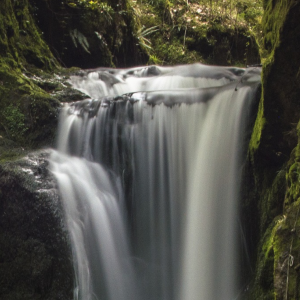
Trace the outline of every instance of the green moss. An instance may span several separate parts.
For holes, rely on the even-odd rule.
[[[28,96],[24,96],[22,100],[23,100],[23,107],[26,112],[27,120],[26,119],[29,128],[28,133],[28,137],[32,144],[35,146],[43,144],[52,144],[55,134],[57,126],[58,114],[58,110],[60,105],[59,101],[52,97],[44,93],[40,92],[35,92]]]
[[[24,152],[19,153],[11,149],[6,151],[1,151],[0,158],[0,163],[4,163],[4,162],[16,160],[21,158],[24,154]]]
[[[299,162],[295,162],[289,169],[286,176],[287,183],[288,189],[287,191],[285,200],[284,205],[287,206],[294,202],[299,198],[300,194],[300,164]]]
[[[14,69],[8,66],[8,64],[3,64],[0,69],[0,80],[3,84],[0,87],[0,100],[1,104],[0,109],[0,114],[1,118],[0,123],[0,134],[4,135],[13,140],[24,145],[31,146],[35,146],[47,143],[53,138],[56,125],[59,103],[58,101],[38,86],[34,84],[34,82],[27,77],[23,75],[19,69]]]
[[[285,215],[279,216],[277,217],[271,222],[262,239],[256,272],[255,280],[251,290],[251,292],[247,299],[269,300],[284,299],[286,292],[288,293],[289,297],[293,297],[295,293],[297,276],[293,266],[298,262],[298,253],[300,249],[300,243],[299,239],[295,237],[292,228],[299,228],[299,219],[296,223],[297,217],[293,212],[297,212],[299,208],[299,202],[293,209]],[[287,284],[287,275],[288,277],[288,287]],[[291,300],[295,298],[287,298]]]
[[[299,235],[294,233],[299,232],[299,197],[300,189],[299,172],[300,168],[299,133],[299,101],[300,93],[298,72],[300,63],[299,46],[299,31],[300,3],[293,0],[266,0],[264,3],[265,11],[262,24],[266,59],[264,63],[262,78],[262,95],[256,120],[249,147],[249,157],[255,183],[254,187],[255,191],[251,196],[253,201],[258,203],[260,230],[258,253],[256,280],[252,292],[257,296],[249,299],[265,299],[262,297],[270,297],[270,299],[285,299],[288,292],[288,299],[296,299],[297,281],[299,277],[294,269],[295,265],[299,264]],[[264,283],[258,279],[258,274],[267,264],[269,269],[270,265],[267,261],[269,248],[274,250],[274,263],[272,279],[273,285],[267,289],[263,289]],[[288,258],[290,254],[294,259],[294,265],[288,268]],[[279,216],[276,220],[272,221],[275,216]],[[289,278],[287,287],[287,274]]]
[[[271,55],[273,51],[278,45],[281,41],[280,35],[281,33],[281,28],[283,27],[285,20],[293,1],[283,0],[273,1],[265,1],[265,11],[262,24],[263,24],[264,38],[264,43],[265,49],[267,49]]]
[[[250,290],[248,294],[244,297],[248,300],[256,299],[259,300],[274,300],[274,280],[273,282],[274,274],[274,234],[275,230],[273,228],[275,220],[269,227],[266,231],[260,245],[260,251],[258,257],[258,261],[255,273],[255,277]]]
[[[25,117],[23,113],[21,111],[18,106],[8,105],[2,112],[2,121],[5,125],[5,128],[10,136],[13,138],[23,138],[24,135],[28,129],[25,124]]]
[[[35,84],[34,81],[29,78],[42,72],[38,69],[42,67],[44,71],[53,71],[58,65],[48,47],[42,39],[29,10],[29,4],[27,0],[19,1],[3,0],[0,4],[0,112],[0,134],[16,142],[26,145],[34,145],[45,143],[46,137],[48,130],[43,135],[35,133],[39,131],[44,131],[45,118],[42,122],[35,121],[44,114],[35,112],[32,102],[40,98],[41,106],[45,106],[45,116],[48,112],[50,120],[55,112],[48,107],[56,107],[56,111],[58,105],[46,92]]]
[[[1,40],[3,47],[0,56],[1,60],[7,57],[13,59],[17,63],[19,67],[35,68],[36,67],[48,69],[53,69],[57,64],[52,55],[48,47],[43,41],[39,32],[29,11],[29,6],[28,1],[19,1],[3,0],[0,5],[0,17],[1,21],[0,24]]]
[[[272,180],[269,171],[265,170],[259,175],[260,181],[263,177],[265,181],[255,184],[260,187],[259,198],[260,228],[261,237],[258,249],[258,256],[254,282],[247,299],[269,299],[267,300],[285,299],[287,293],[289,299],[297,299],[295,296],[298,292],[299,275],[294,267],[299,264],[300,242],[298,234],[300,227],[300,191],[299,170],[300,168],[299,157],[297,153],[299,145],[292,151],[290,159],[286,167],[282,168]]]
[[[13,141],[2,136],[0,136],[0,163],[1,163],[18,159],[24,156],[27,152],[24,147],[21,147],[15,144]]]

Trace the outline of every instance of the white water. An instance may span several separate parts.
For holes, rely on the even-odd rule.
[[[237,254],[235,242],[236,234],[238,196],[243,138],[247,117],[259,75],[259,69],[249,70],[192,65],[169,68],[117,70],[99,69],[80,77],[74,76],[71,80],[74,86],[101,100],[65,105],[61,115],[58,143],[58,151],[54,151],[51,160],[52,169],[57,178],[65,209],[66,217],[71,239],[76,277],[73,299],[88,300],[98,299],[111,300],[234,300],[237,294]],[[110,96],[134,92],[142,92],[113,100]]]

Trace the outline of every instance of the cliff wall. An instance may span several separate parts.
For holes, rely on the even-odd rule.
[[[299,143],[300,67],[300,54],[299,50],[300,36],[300,2],[292,0],[265,0],[264,5],[265,10],[263,19],[264,45],[268,57],[263,67],[262,80],[262,93],[257,116],[249,147],[245,186],[244,217],[245,221],[248,225],[246,230],[251,251],[254,255],[253,260],[257,262],[250,287],[249,299],[299,299],[300,238],[299,209],[300,205],[299,190]]]

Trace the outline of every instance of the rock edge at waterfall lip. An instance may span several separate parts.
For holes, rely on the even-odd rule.
[[[38,193],[49,193],[53,194],[57,193],[56,189],[56,183],[52,174],[48,168],[49,164],[48,160],[52,150],[50,149],[44,149],[32,152],[28,152],[25,150],[19,149],[23,152],[23,156],[15,160],[3,162],[0,166],[2,169],[8,172],[11,172],[18,177],[24,187],[33,192]]]

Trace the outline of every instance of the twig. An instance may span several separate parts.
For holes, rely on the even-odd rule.
[[[5,125],[4,127],[4,124],[0,122],[0,124],[4,129],[7,135],[10,137],[10,133],[8,129],[7,129]]]
[[[290,261],[291,256],[292,258],[291,251],[292,251],[293,239],[295,237],[292,237],[291,246],[290,244],[290,249],[288,257],[288,265],[287,274],[286,285],[285,300],[288,300],[288,293],[289,277]]]
[[[288,300],[288,292],[289,276],[289,270],[291,265],[292,267],[293,263],[293,259],[294,259],[292,255],[291,255],[293,243],[294,236],[293,235],[291,243],[290,248],[288,259],[288,263],[287,276],[286,285],[285,300]],[[298,209],[297,214],[292,232],[294,233],[296,228],[296,225],[298,218],[300,207],[299,205]],[[290,261],[291,257],[292,259],[290,263]]]
[[[185,49],[186,33],[187,29],[187,24],[185,27],[184,39],[183,48]]]

